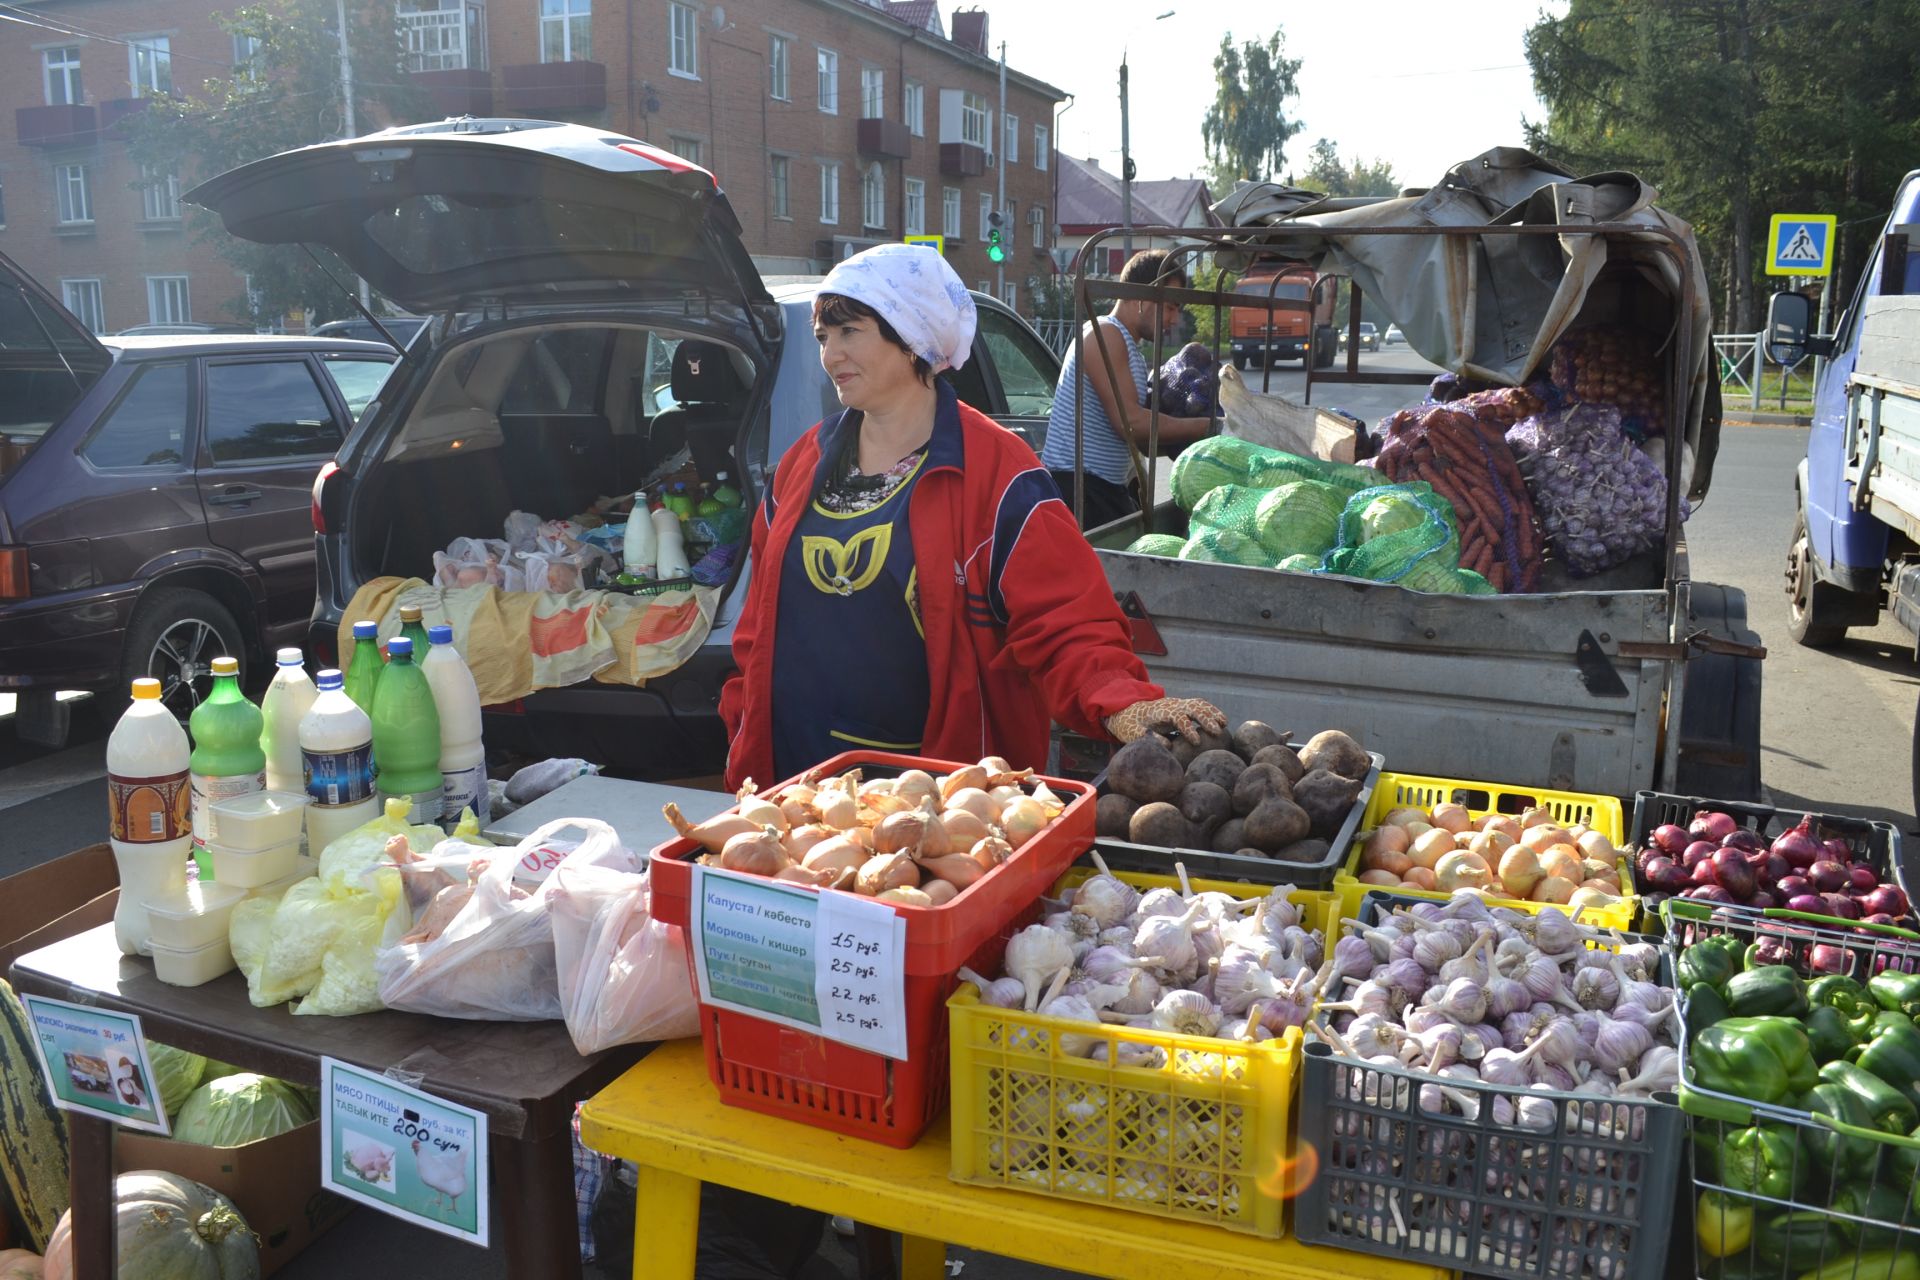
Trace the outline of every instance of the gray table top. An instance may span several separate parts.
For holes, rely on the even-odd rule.
[[[565,818],[588,817],[604,821],[614,828],[629,849],[642,856],[677,835],[661,813],[665,802],[676,803],[696,823],[733,805],[734,797],[721,792],[589,775],[576,778],[530,804],[489,824],[484,833],[494,843],[515,844],[547,823]]]

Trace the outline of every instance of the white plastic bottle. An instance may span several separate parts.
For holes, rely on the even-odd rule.
[[[287,646],[277,651],[277,670],[265,693],[262,703],[264,723],[260,745],[266,755],[266,785],[269,790],[295,792],[304,791],[303,768],[298,735],[299,725],[319,694],[304,668],[302,650]]]
[[[161,682],[145,677],[132,682],[132,703],[111,732],[106,750],[111,845],[119,875],[120,891],[114,917],[115,939],[124,954],[151,954],[146,903],[185,892],[187,861],[192,855],[190,744],[186,732],[161,700]]]
[[[440,769],[443,779],[441,822],[449,829],[458,822],[462,810],[471,808],[483,827],[489,818],[489,802],[482,735],[481,703],[473,676],[453,643],[451,626],[437,624],[429,629],[430,650],[422,665],[439,717],[441,741]]]
[[[671,511],[663,508],[652,513],[652,522],[657,543],[657,578],[662,581],[684,578],[691,573],[685,549],[680,519]]]
[[[374,792],[373,734],[370,717],[344,692],[342,672],[331,669],[318,673],[316,700],[298,725],[305,789],[311,798],[306,814],[309,855],[318,858],[330,842],[375,818],[381,810]]]
[[[626,526],[623,547],[624,572],[635,577],[651,576],[656,562],[656,538],[645,489],[635,491],[633,498],[633,507]]]

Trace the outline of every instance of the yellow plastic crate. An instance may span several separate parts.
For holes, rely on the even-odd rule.
[[[1224,1227],[1271,1239],[1284,1234],[1292,1105],[1300,1067],[1301,1033],[1291,1028],[1282,1037],[1256,1043],[1090,1024],[983,1005],[970,984],[950,998],[952,1178],[962,1183],[1011,1188]],[[1334,893],[1296,890],[1288,899],[1302,910],[1303,927],[1320,928],[1330,944]],[[1162,1048],[1167,1061],[1156,1067],[1118,1065],[1110,1060],[1122,1044]],[[1061,1050],[1061,1036],[1089,1036],[1108,1043],[1109,1062],[1098,1062]],[[1195,891],[1221,891],[1243,899],[1267,896],[1261,886],[1192,881]],[[1119,878],[1141,889],[1177,884],[1170,878],[1120,873]],[[1077,867],[1055,886],[1055,893],[1093,874]]]
[[[1624,846],[1626,827],[1621,803],[1613,797],[1406,774],[1382,773],[1361,823],[1362,832],[1372,830],[1392,810],[1404,807],[1430,808],[1448,801],[1464,805],[1475,819],[1495,812],[1516,816],[1525,808],[1546,807],[1560,825],[1583,824],[1607,836],[1618,849]],[[1373,889],[1405,897],[1445,900],[1447,893],[1402,887],[1362,885],[1358,879],[1363,842],[1357,835],[1351,857],[1333,881],[1342,919],[1356,917],[1363,894]],[[1611,907],[1586,909],[1580,917],[1583,924],[1632,931],[1638,912],[1630,864],[1624,856],[1617,862],[1626,896]],[[1514,899],[1489,899],[1531,913],[1538,913],[1546,904]]]

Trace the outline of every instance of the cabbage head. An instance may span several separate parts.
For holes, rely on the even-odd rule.
[[[149,1040],[147,1048],[163,1105],[169,1116],[176,1114],[189,1096],[204,1079],[208,1061],[204,1057]]]
[[[198,1087],[182,1106],[171,1136],[180,1141],[216,1147],[240,1146],[288,1132],[317,1118],[310,1096],[286,1081],[249,1072],[219,1078]]]

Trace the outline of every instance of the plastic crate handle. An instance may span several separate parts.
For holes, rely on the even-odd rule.
[[[1896,926],[1877,924],[1780,908],[1770,908],[1757,912],[1744,908],[1746,912],[1758,918],[1802,921],[1843,933],[1858,930],[1864,930],[1900,939],[1920,942],[1920,933]],[[1668,898],[1661,903],[1662,920],[1670,927],[1675,917],[1699,923],[1713,923],[1713,911],[1728,904],[1707,904],[1694,900]]]

